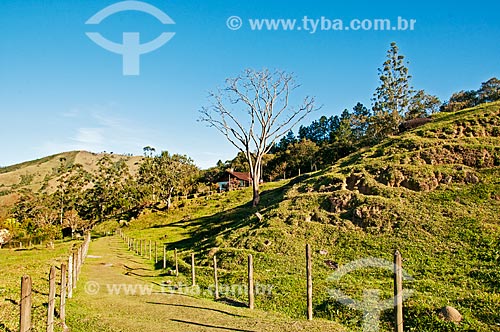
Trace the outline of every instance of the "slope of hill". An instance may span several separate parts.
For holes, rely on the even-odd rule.
[[[50,193],[56,188],[57,182],[58,170],[61,164],[61,159],[64,159],[64,166],[68,168],[76,164],[81,164],[86,171],[91,172],[95,171],[97,162],[104,154],[100,154],[83,151],[72,151],[58,154],[6,167],[0,168],[0,209],[10,207],[14,203],[19,192],[24,189],[28,189],[35,192],[42,190]],[[142,157],[134,157],[111,154],[107,154],[115,161],[124,158],[131,172],[134,173],[138,171],[138,162],[142,160]]]
[[[314,311],[316,316],[332,319],[355,330],[361,330],[362,313],[344,306],[328,295],[331,289],[338,289],[355,299],[360,300],[365,289],[379,289],[381,298],[390,298],[392,294],[391,272],[374,268],[359,269],[337,281],[328,280],[337,267],[362,258],[380,258],[391,261],[395,249],[401,250],[405,270],[414,279],[405,283],[405,288],[413,289],[414,293],[405,303],[405,322],[407,331],[500,331],[500,185],[500,103],[492,103],[454,113],[437,113],[431,123],[344,158],[330,168],[285,182],[266,184],[258,218],[248,202],[252,193],[248,191],[233,192],[219,196],[178,203],[178,208],[166,214],[148,214],[131,223],[126,231],[130,236],[155,240],[166,243],[170,249],[179,248],[187,263],[191,250],[199,253],[201,265],[210,266],[212,255],[217,252],[221,267],[228,272],[220,278],[226,283],[240,283],[245,279],[240,267],[248,253],[254,253],[258,283],[273,285],[273,293],[257,299],[257,307],[285,312],[293,317],[303,317],[305,313],[304,288],[304,245],[312,243],[314,251]],[[438,310],[447,304],[456,308],[464,315],[461,324],[445,322],[439,318]],[[391,310],[382,315],[381,330],[391,330]],[[210,272],[201,273],[200,285],[208,287],[210,283]]]

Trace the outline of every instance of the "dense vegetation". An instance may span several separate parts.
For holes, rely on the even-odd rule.
[[[244,262],[248,253],[254,254],[257,283],[274,286],[272,294],[257,297],[257,307],[284,312],[293,317],[304,317],[306,309],[304,299],[304,247],[306,243],[312,244],[314,253],[314,316],[335,320],[351,330],[360,330],[362,314],[339,303],[329,296],[329,289],[339,289],[354,299],[361,300],[364,289],[379,289],[381,298],[391,298],[392,284],[391,273],[382,269],[360,269],[334,282],[327,280],[337,265],[342,266],[358,259],[373,257],[391,260],[395,248],[402,252],[405,271],[414,278],[405,282],[405,288],[413,289],[414,293],[405,303],[405,325],[407,331],[499,331],[500,292],[500,225],[497,217],[500,212],[499,182],[500,150],[499,146],[500,106],[499,102],[457,112],[435,114],[433,122],[347,156],[325,169],[289,180],[265,184],[258,218],[250,204],[251,192],[245,190],[177,202],[177,208],[167,213],[146,214],[122,230],[131,236],[165,242],[169,249],[178,248],[183,259],[180,270],[189,275],[189,255],[194,251],[204,269],[200,269],[200,287],[211,287],[211,256],[217,252],[222,284],[239,284],[245,281]],[[439,319],[439,309],[447,305],[457,308],[464,318],[460,325]],[[382,330],[392,330],[392,313],[390,309],[382,315]],[[230,294],[237,300],[245,302],[245,295]]]
[[[175,154],[171,156],[166,150],[157,154],[153,147],[144,147],[144,157],[135,163],[133,171],[125,157],[119,158],[110,154],[103,154],[91,169],[75,161],[75,152],[60,157],[58,166],[52,166],[51,175],[47,174],[41,187],[32,186],[35,173],[20,174],[19,182],[0,192],[0,196],[11,196],[11,202],[17,202],[9,213],[0,213],[0,228],[7,229],[18,238],[29,237],[43,237],[53,239],[61,236],[61,228],[70,227],[73,231],[92,228],[96,224],[110,218],[129,220],[136,217],[145,208],[169,209],[173,197],[191,195],[206,195],[218,190],[214,184],[228,168],[244,172],[250,172],[248,155],[241,151],[232,161],[219,161],[215,167],[200,171],[189,157]],[[414,90],[404,56],[400,54],[396,44],[392,43],[387,53],[387,59],[379,70],[380,84],[373,96],[373,104],[371,109],[358,102],[351,111],[345,109],[340,116],[322,116],[307,126],[300,126],[297,136],[291,131],[269,147],[269,152],[262,156],[262,180],[269,181],[293,177],[303,173],[322,169],[349,155],[374,146],[382,141],[399,133],[401,123],[411,119],[428,117],[440,110],[445,113],[500,99],[500,80],[493,78],[482,84],[478,91],[463,91],[453,94],[449,101],[443,104],[434,96],[429,95],[422,90]],[[40,160],[0,169],[0,173],[16,172],[30,166],[47,164],[58,156],[52,156]]]
[[[402,251],[406,271],[415,278],[408,286],[416,291],[406,303],[405,319],[409,331],[499,331],[500,294],[500,226],[498,222],[500,211],[500,101],[500,80],[493,78],[482,84],[479,90],[458,92],[442,105],[434,96],[411,87],[408,69],[396,45],[392,44],[380,72],[380,85],[375,92],[371,109],[359,103],[351,111],[345,110],[338,116],[323,116],[306,126],[299,127],[297,136],[291,130],[262,158],[264,183],[261,201],[257,208],[251,206],[252,191],[244,190],[213,194],[216,190],[213,184],[227,168],[249,172],[248,157],[243,153],[208,170],[199,170],[188,156],[173,155],[146,147],[144,156],[131,165],[126,158],[102,154],[93,167],[76,162],[69,154],[54,164],[52,158],[3,169],[0,173],[19,172],[0,198],[12,195],[14,209],[0,216],[0,229],[6,228],[17,237],[41,237],[55,239],[61,236],[61,228],[68,227],[73,231],[92,228],[100,233],[120,227],[132,237],[152,239],[167,244],[169,249],[178,248],[186,262],[181,262],[181,271],[188,271],[187,259],[192,250],[203,258],[199,264],[210,267],[210,256],[217,252],[222,272],[221,281],[227,284],[243,283],[245,276],[241,266],[249,252],[255,255],[257,282],[273,285],[273,293],[257,298],[257,306],[269,310],[281,311],[292,317],[303,317],[305,310],[303,298],[303,250],[306,243],[314,244],[314,310],[316,316],[334,320],[358,330],[363,315],[340,304],[329,296],[329,289],[336,288],[357,299],[361,298],[363,289],[382,289],[381,297],[391,297],[390,273],[373,269],[355,272],[336,283],[326,280],[336,267],[360,258],[375,257],[390,260],[394,249]],[[438,317],[437,310],[446,304],[459,308],[465,319],[459,324],[447,323]],[[51,162],[52,167],[41,187],[33,186],[40,172],[21,172],[27,167],[38,167]],[[402,122],[429,117],[433,119],[428,124],[399,128]],[[210,287],[210,269],[200,270],[200,287]],[[390,311],[382,316],[382,329],[391,329]]]

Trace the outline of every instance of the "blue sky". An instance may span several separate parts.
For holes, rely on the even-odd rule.
[[[377,69],[382,63],[391,42],[396,41],[408,61],[413,85],[445,100],[454,92],[464,89],[477,89],[481,83],[494,76],[500,77],[500,26],[498,1],[477,1],[466,5],[455,1],[421,1],[412,3],[399,1],[220,1],[181,1],[151,0],[145,1],[166,13],[175,21],[175,25],[164,26],[155,17],[136,11],[116,13],[95,26],[85,25],[86,21],[100,10],[117,2],[105,0],[5,0],[0,3],[0,104],[1,120],[0,143],[0,165],[4,166],[68,150],[142,154],[143,146],[150,145],[157,149],[189,155],[203,168],[233,157],[237,151],[217,132],[198,122],[200,108],[207,104],[207,92],[223,84],[225,78],[235,76],[246,68],[279,68],[294,73],[302,85],[295,96],[314,95],[323,108],[307,118],[304,125],[321,116],[338,114],[345,108],[352,108],[359,100],[367,106],[377,85]],[[285,18],[301,20],[305,16],[316,19],[325,18],[341,20],[386,18],[395,21],[398,16],[417,20],[414,31],[318,31],[313,34],[307,31],[251,31],[248,19],[274,19]],[[123,32],[140,32],[142,42],[153,40],[164,31],[175,32],[175,36],[159,50],[140,56],[140,76],[124,76],[122,72],[122,56],[107,51],[92,42],[85,32],[100,32],[107,39],[120,43]],[[244,25],[237,31],[229,30],[225,20],[234,15],[241,17]]]

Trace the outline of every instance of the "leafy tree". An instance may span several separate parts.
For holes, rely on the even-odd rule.
[[[387,59],[379,70],[380,85],[376,90],[373,100],[374,102],[373,109],[374,115],[371,122],[371,134],[376,142],[398,131],[398,126],[406,114],[413,94],[413,89],[410,85],[410,81],[411,77],[408,72],[405,61],[405,57],[399,53],[399,48],[394,41],[387,53]]]
[[[351,125],[353,134],[355,139],[359,142],[365,138],[369,124],[370,116],[371,118],[371,113],[369,109],[365,107],[362,103],[358,102],[353,108],[353,112],[351,118]]]
[[[198,168],[194,165],[193,160],[186,156],[177,154],[171,155],[165,150],[159,155],[151,157],[147,157],[141,165],[139,172],[139,182],[145,185],[155,202],[159,201],[165,203],[168,210],[171,206],[171,200],[174,194],[184,195],[194,188],[196,178],[199,172]]]
[[[13,209],[12,214],[15,219],[21,223],[30,234],[36,233],[45,235],[52,240],[56,238],[60,229],[57,225],[59,220],[57,205],[52,196],[42,193],[37,193],[25,192],[20,198],[18,202]]]
[[[483,82],[479,91],[478,90],[478,95],[479,103],[483,103],[492,102],[499,100],[500,100],[500,80],[494,77],[485,82]]]
[[[453,112],[478,105],[479,101],[478,92],[474,90],[465,91],[461,91],[453,94],[450,98],[450,100],[441,107],[441,111],[446,112]]]
[[[307,139],[315,143],[319,144],[333,140],[332,139],[332,133],[335,132],[339,125],[339,118],[336,116],[327,117],[323,115],[320,119],[313,121],[310,125],[306,127],[302,126],[299,129],[299,139]]]
[[[277,149],[275,150],[281,151],[285,151],[288,147],[290,145],[296,142],[297,140],[292,130],[291,130],[284,136],[283,136],[277,145]],[[277,152],[275,151],[270,151],[273,152]]]
[[[85,170],[81,164],[75,164],[68,169],[63,167],[62,162],[61,164],[60,173],[62,173],[57,179],[57,189],[54,195],[55,200],[59,203],[59,214],[60,224],[63,224],[64,215],[66,210],[78,210],[80,205],[81,205],[85,195],[85,191],[91,179],[91,175]]]
[[[286,164],[290,173],[297,174],[301,174],[302,171],[312,171],[317,169],[316,154],[320,148],[315,143],[307,139],[303,139],[290,145],[285,154]]]
[[[249,168],[248,163],[246,157],[246,155],[240,151],[241,152],[238,152],[236,157],[232,160],[226,163],[230,166],[225,169],[230,168],[236,170],[234,171],[245,172],[249,172]]]
[[[97,163],[98,168],[93,176],[90,189],[86,191],[86,210],[87,214],[98,222],[102,221],[106,217],[108,217],[123,209],[123,202],[126,185],[131,176],[126,162],[122,159],[114,162],[109,155],[105,154]]]
[[[76,210],[72,209],[73,210],[69,210],[64,213],[62,227],[70,227],[72,232],[72,236],[78,229],[85,229],[90,226],[86,221],[81,218]]]
[[[411,102],[409,106],[408,111],[405,116],[405,120],[410,120],[412,119],[426,117],[434,113],[438,112],[441,105],[441,102],[437,96],[426,94],[424,90],[420,90],[412,96]]]
[[[260,200],[259,188],[262,177],[262,162],[264,155],[268,153],[279,139],[285,135],[308,114],[314,110],[314,98],[306,97],[300,106],[293,108],[289,105],[291,92],[298,87],[292,75],[282,71],[271,72],[267,70],[256,71],[248,68],[243,74],[226,80],[226,87],[210,94],[211,105],[201,109],[201,121],[206,122],[225,136],[228,141],[245,154],[249,166],[252,183],[253,195],[252,206],[257,206]]]

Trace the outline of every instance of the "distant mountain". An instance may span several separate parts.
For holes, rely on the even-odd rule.
[[[93,153],[85,151],[71,151],[45,157],[37,160],[29,161],[14,165],[0,168],[0,217],[2,217],[2,208],[4,213],[6,209],[14,204],[20,191],[24,190],[53,192],[57,184],[58,169],[63,161],[66,167],[70,167],[76,164],[81,164],[86,171],[91,172],[95,171],[97,167],[97,161],[105,155],[104,153]],[[106,154],[116,161],[121,159],[125,160],[132,174],[137,172],[142,157],[138,156],[128,156],[113,154]]]

